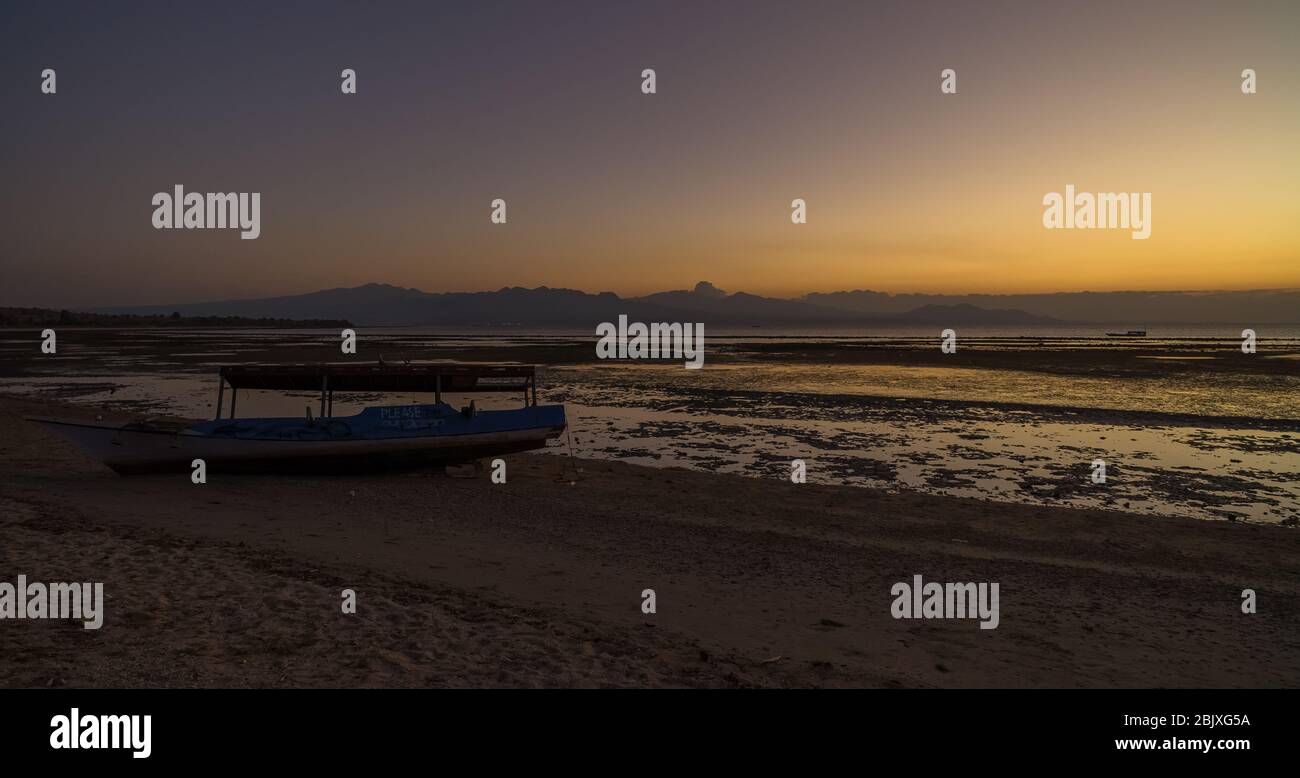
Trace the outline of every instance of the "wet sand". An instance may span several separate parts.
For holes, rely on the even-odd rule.
[[[706,364],[763,361],[826,365],[881,365],[1014,370],[1065,375],[1088,375],[1122,378],[1186,372],[1192,374],[1219,373],[1300,377],[1300,342],[1292,338],[1263,338],[1256,354],[1242,354],[1239,338],[1107,339],[989,337],[960,339],[956,354],[940,352],[937,330],[934,338],[774,337],[768,329],[749,337],[716,333],[708,335]],[[104,370],[103,354],[120,355],[119,367],[138,360],[138,368],[164,370],[205,368],[237,352],[239,362],[291,363],[340,360],[338,330],[122,329],[60,327],[58,358],[40,357],[40,329],[0,329],[0,377],[25,376],[52,366],[71,374],[92,374]],[[509,329],[465,334],[359,327],[358,353],[345,359],[364,362],[438,359],[442,360],[567,365],[596,363],[596,337],[528,330],[514,334]],[[160,332],[166,337],[163,347],[157,342]]]
[[[20,417],[37,414],[93,417],[90,409],[0,397],[0,579],[104,581],[106,625],[96,632],[70,622],[0,621],[0,683],[10,686],[590,686],[1295,687],[1300,681],[1300,536],[1290,528],[1013,504],[598,462],[528,454],[509,458],[509,483],[425,473],[348,477],[214,476],[198,487],[185,476],[119,477]],[[919,574],[931,581],[999,582],[1001,626],[982,631],[975,620],[894,620],[889,587]],[[357,591],[358,614],[340,613],[340,590]],[[1257,591],[1259,613],[1240,613],[1243,588]],[[642,614],[640,592],[656,589],[658,613]]]

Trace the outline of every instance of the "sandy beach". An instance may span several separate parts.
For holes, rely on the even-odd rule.
[[[755,478],[540,455],[509,457],[509,483],[428,473],[348,477],[214,476],[199,486],[183,475],[121,478],[22,418],[30,415],[95,416],[94,409],[0,396],[0,510],[2,579],[104,581],[106,620],[97,632],[70,622],[9,622],[0,629],[0,683],[13,687],[462,687],[466,686],[1295,687],[1300,676],[1300,537],[1288,527],[1179,519]],[[1002,615],[998,629],[981,630],[973,620],[894,620],[889,587],[919,574],[928,580],[1000,582]],[[357,591],[357,614],[341,614],[340,591]],[[656,589],[657,613],[642,614],[640,592]],[[1241,613],[1241,592],[1257,592],[1258,613]]]

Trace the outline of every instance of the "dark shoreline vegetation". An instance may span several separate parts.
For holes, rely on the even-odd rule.
[[[40,308],[0,308],[0,327],[53,326],[121,328],[147,327],[160,328],[185,327],[236,328],[303,328],[350,327],[351,323],[343,319],[287,319],[266,317],[258,318],[239,316],[183,316],[177,311],[169,315],[111,314],[88,313]]]

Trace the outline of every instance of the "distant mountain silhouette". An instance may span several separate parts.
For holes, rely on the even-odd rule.
[[[343,319],[363,325],[437,325],[460,326],[517,325],[590,327],[626,314],[631,321],[653,322],[702,321],[709,325],[738,326],[768,324],[834,325],[948,322],[954,324],[1052,323],[1051,319],[1015,311],[986,311],[974,306],[926,306],[900,314],[871,314],[799,301],[764,297],[740,292],[730,294],[704,281],[690,291],[673,291],[626,299],[610,292],[594,294],[568,289],[506,287],[493,292],[435,293],[375,283],[352,288],[338,288],[291,296],[172,305],[97,309],[95,313],[151,315],[177,313],[186,317],[205,316],[273,317],[299,319]]]
[[[817,305],[805,302],[762,297],[741,292],[729,294],[707,282],[701,282],[691,291],[672,291],[653,294],[631,300],[681,311],[685,311],[712,319],[739,323],[798,322],[808,323],[853,321],[884,318],[878,316]]]
[[[489,292],[431,293],[379,283],[279,297],[202,303],[96,309],[94,313],[152,315],[268,317],[284,319],[348,320],[360,325],[529,326],[593,326],[625,314],[633,321],[653,322],[702,321],[706,326],[923,324],[960,325],[1046,325],[1071,323],[1292,322],[1300,319],[1300,290],[1195,293],[1157,292],[1066,293],[1035,295],[896,295],[862,290],[809,295],[797,300],[763,297],[742,292],[730,293],[702,281],[694,289],[663,292],[627,299],[610,292],[592,293],[569,289],[508,287]]]
[[[328,315],[310,318],[344,318],[361,325],[436,325],[475,326],[521,324],[554,326],[615,320],[619,314],[627,314],[637,320],[668,320],[682,314],[648,304],[634,304],[608,292],[597,294],[565,289],[508,287],[494,292],[453,293],[428,293],[415,289],[373,283],[353,288],[338,288],[291,296],[137,308],[103,309],[103,313],[123,313],[177,311],[186,316],[225,315],[256,317],[275,311],[288,318],[308,318],[290,312],[331,311]]]

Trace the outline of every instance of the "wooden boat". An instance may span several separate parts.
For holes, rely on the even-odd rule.
[[[1122,333],[1112,332],[1106,333],[1108,337],[1145,337],[1148,333],[1144,330],[1130,330]]]
[[[145,422],[122,425],[49,418],[30,419],[60,434],[120,474],[189,470],[194,459],[203,459],[209,472],[346,472],[469,462],[486,457],[541,448],[564,432],[566,422],[564,405],[537,405],[535,374],[533,366],[447,365],[360,366],[262,365],[229,366],[221,368],[216,419],[186,426]],[[320,388],[320,416],[308,413],[302,418],[233,418],[240,388],[291,391]],[[333,417],[333,392],[431,392],[435,402],[428,404],[369,407],[352,416]],[[474,402],[459,411],[440,399],[443,392],[523,392],[525,407],[509,410],[478,410]],[[223,420],[225,385],[231,386],[230,417]]]

